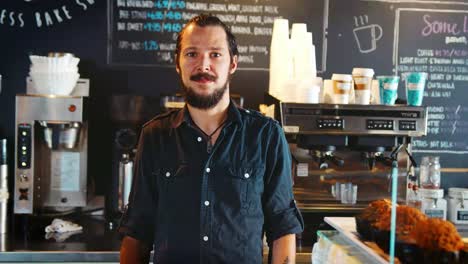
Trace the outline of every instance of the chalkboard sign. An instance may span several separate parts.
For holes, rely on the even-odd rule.
[[[319,71],[323,69],[325,57],[322,57],[322,50],[327,48],[324,42],[325,27],[327,22],[328,0],[294,0],[290,1],[278,0],[235,0],[231,1],[221,0],[194,1],[176,0],[161,0],[151,1],[129,0],[109,0],[109,7],[110,16],[109,27],[110,37],[109,41],[108,62],[112,65],[157,66],[167,66],[174,67],[174,56],[177,34],[188,20],[199,13],[211,13],[221,18],[231,29],[238,39],[239,49],[239,68],[246,70],[269,70],[269,52],[274,18],[280,17],[289,19],[290,23],[306,23],[309,31],[313,33],[313,41],[316,47],[317,55],[317,67]]]
[[[277,17],[288,18],[290,23],[305,22],[313,35],[317,56],[317,66],[321,77],[328,79],[334,73],[351,73],[353,67],[372,67],[378,75],[400,75],[412,71],[423,71],[429,74],[423,103],[428,109],[428,136],[413,140],[413,150],[417,160],[426,155],[440,155],[442,167],[468,170],[466,163],[468,159],[468,102],[465,102],[468,95],[468,2],[461,0],[442,1],[424,0],[250,0],[161,1],[109,0],[109,31],[108,62],[112,65],[174,67],[175,37],[187,20],[198,13],[209,12],[217,15],[229,25],[238,38],[240,49],[240,68],[248,71],[237,72],[232,84],[233,90],[243,95],[248,105],[257,105],[263,102],[259,98],[268,88],[269,49],[273,19]],[[399,98],[406,99],[404,82],[399,83]],[[249,70],[262,70],[252,75]]]
[[[397,71],[401,73],[416,71],[428,72],[429,76],[425,91],[424,104],[428,106],[428,136],[413,142],[414,152],[425,154],[439,154],[445,157],[442,164],[446,167],[458,167],[467,163],[455,158],[459,156],[465,160],[464,154],[468,154],[468,106],[467,102],[468,92],[468,10],[452,10],[409,8],[396,9],[394,40],[394,60]]]

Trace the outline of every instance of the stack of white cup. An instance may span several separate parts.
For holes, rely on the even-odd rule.
[[[269,93],[282,101],[305,103],[319,103],[319,96],[321,84],[321,79],[317,78],[316,62],[315,57],[315,48],[312,41],[312,33],[307,32],[306,24],[298,23],[292,25],[291,36],[289,40],[288,27],[288,21],[284,19],[276,19],[274,23],[270,57],[270,78]]]

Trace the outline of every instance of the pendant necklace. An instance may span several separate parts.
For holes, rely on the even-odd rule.
[[[225,120],[210,134],[209,135],[203,131],[200,127],[193,122],[193,123],[198,130],[204,135],[207,141],[207,152],[210,153],[212,152],[213,147],[212,140],[212,136],[220,129],[221,129],[226,122],[226,120]]]

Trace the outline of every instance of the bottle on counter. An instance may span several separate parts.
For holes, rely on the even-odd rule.
[[[7,204],[9,196],[8,188],[7,175],[8,171],[7,162],[7,139],[0,139],[0,234],[3,234],[7,233]]]
[[[441,184],[441,178],[439,158],[438,156],[424,156],[422,159],[420,167],[420,183],[422,188],[427,189],[436,189],[440,188]]]
[[[468,188],[449,188],[448,214],[448,218],[452,223],[457,224],[468,224]]]
[[[131,187],[133,176],[133,162],[130,158],[130,154],[125,153],[123,155],[122,153],[122,158],[119,164],[119,209],[123,212],[125,211],[125,207],[128,203]]]
[[[441,219],[446,220],[447,214],[447,202],[444,198],[444,189],[418,189],[421,197],[421,211],[430,218],[437,218]]]

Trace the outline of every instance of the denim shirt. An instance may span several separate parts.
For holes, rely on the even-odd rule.
[[[194,124],[186,107],[161,115],[144,125],[140,137],[138,150],[135,162],[135,172],[127,210],[122,219],[119,231],[154,247],[153,263],[262,263],[262,237],[265,232],[269,244],[284,235],[299,233],[303,231],[303,220],[295,204],[292,192],[291,165],[291,155],[282,129],[277,122],[256,112],[237,108],[232,101],[228,109],[228,117],[212,150],[208,151],[207,137]]]

